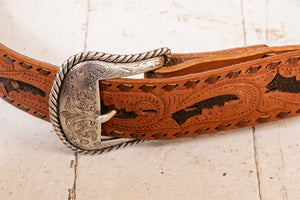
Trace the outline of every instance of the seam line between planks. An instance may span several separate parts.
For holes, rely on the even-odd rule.
[[[255,130],[255,126],[252,126],[252,130],[253,144],[254,157],[256,172],[257,181],[258,189],[259,198],[260,200],[262,199],[261,192],[261,186],[260,175],[258,167],[257,149],[256,144]]]

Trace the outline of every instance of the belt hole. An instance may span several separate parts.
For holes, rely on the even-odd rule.
[[[154,134],[150,137],[153,137],[155,139],[160,139],[166,136],[167,136],[167,134],[161,133],[157,133],[155,134]]]
[[[9,103],[13,103],[15,101],[10,97],[5,95],[3,96],[4,100],[5,100]]]
[[[32,66],[27,64],[23,62],[20,62],[19,65],[25,69],[28,70],[32,68]]]
[[[3,55],[5,61],[11,64],[11,63],[16,62],[14,61],[16,60],[11,57],[5,54],[6,55]]]
[[[171,91],[175,89],[178,85],[179,84],[168,84],[162,87],[162,89],[166,91]]]
[[[121,91],[126,92],[130,90],[134,87],[133,85],[125,84],[121,84],[116,87]]]
[[[100,84],[100,90],[105,90],[112,86],[112,84],[110,83],[106,83],[108,82],[101,81]]]
[[[270,63],[266,66],[266,69],[268,69],[272,70],[277,68],[281,63],[281,61],[274,61]]]
[[[264,55],[263,54],[262,58],[271,57],[272,56],[276,56],[278,54],[274,53],[268,53]]]
[[[291,112],[292,111],[287,111],[285,112],[281,112],[276,115],[277,118],[286,118]]]
[[[172,136],[177,137],[182,137],[188,133],[188,131],[183,132],[185,131],[181,131],[176,133]]]
[[[146,84],[138,88],[144,92],[150,92],[157,87],[155,86],[157,85],[152,85]]]
[[[196,110],[197,108],[198,110],[198,106],[191,106],[183,109],[185,110],[183,111],[187,111],[187,112]]]
[[[260,66],[253,66],[249,68],[248,69],[246,72],[247,73],[255,73],[262,67]]]
[[[130,134],[131,137],[137,139],[139,139],[145,136],[146,134],[137,133],[134,133]]]
[[[116,131],[111,131],[109,134],[113,137],[122,137],[124,134],[124,132]]]
[[[239,98],[235,97],[233,98],[226,101],[225,100],[225,104],[239,103],[238,102],[240,101]]]
[[[298,114],[300,114],[300,109],[299,109],[295,112]]]
[[[146,115],[154,115],[158,112],[155,110],[143,110],[143,114]]]
[[[217,82],[220,78],[220,76],[210,76],[205,82],[209,84],[213,84]]]
[[[297,63],[300,59],[300,58],[298,55],[297,57],[293,57],[289,58],[286,62],[287,65],[292,65],[297,64]]]
[[[17,81],[12,79],[10,79],[10,83],[13,88],[18,89],[19,87],[19,85]]]
[[[20,109],[26,112],[30,109],[29,108],[21,104],[16,105],[20,108],[18,109]]]
[[[188,81],[184,84],[184,87],[187,89],[195,87],[195,85],[199,83],[199,80],[190,80]]]
[[[216,127],[215,130],[222,131],[227,129],[230,125],[230,123],[226,124],[221,124]]]
[[[37,69],[37,71],[42,75],[46,76],[50,74],[51,72],[42,68]]]
[[[256,122],[259,123],[263,123],[268,122],[271,117],[271,115],[265,115],[267,116],[262,116],[257,119]]]
[[[207,128],[200,128],[193,132],[196,134],[203,134],[207,131],[209,130],[208,126]]]
[[[35,116],[41,119],[42,119],[46,117],[46,115],[41,114],[43,113],[37,112],[35,110],[34,114]]]
[[[265,90],[265,94],[273,94],[279,91],[278,90],[277,88],[273,88],[271,89],[270,89],[266,91]]]
[[[244,127],[248,125],[248,123],[252,120],[243,120],[239,121],[236,125],[238,127]]]
[[[226,78],[234,78],[238,77],[241,72],[241,70],[237,71],[232,71],[228,73],[225,77]]]

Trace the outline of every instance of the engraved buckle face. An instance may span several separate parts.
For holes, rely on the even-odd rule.
[[[98,154],[132,144],[140,142],[141,140],[133,139],[106,137],[104,140],[101,135],[101,124],[109,120],[115,115],[117,111],[113,110],[108,113],[101,115],[100,95],[99,82],[101,80],[129,76],[138,74],[153,70],[164,65],[170,53],[169,48],[162,48],[156,50],[144,53],[131,55],[116,55],[94,52],[81,53],[71,57],[64,63],[57,74],[52,87],[49,100],[49,113],[52,124],[57,134],[66,146],[79,153],[92,154]]]

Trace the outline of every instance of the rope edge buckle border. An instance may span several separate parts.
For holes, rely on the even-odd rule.
[[[109,118],[104,115],[100,115],[100,93],[98,85],[100,80],[129,76],[146,72],[162,67],[165,63],[169,61],[169,57],[171,53],[170,49],[165,47],[144,53],[125,55],[120,55],[96,52],[84,52],[72,56],[63,63],[54,80],[49,97],[49,112],[50,120],[56,133],[62,142],[69,148],[75,152],[83,154],[89,154],[91,155],[100,154],[128,146],[129,145],[137,144],[144,141],[139,139],[111,138],[101,142],[101,123],[105,122],[100,119],[109,120],[113,115],[111,112]],[[66,88],[68,83],[74,76],[76,70],[82,72],[83,69],[96,74],[96,79],[94,81],[92,96],[96,96],[97,105],[93,105],[97,110],[92,114],[97,114],[99,115],[89,123],[94,124],[93,130],[93,134],[96,138],[97,142],[91,148],[77,142],[78,138],[74,137],[74,127],[71,127],[71,133],[68,129],[66,121],[67,119],[63,119],[66,109],[72,100],[69,99],[72,95]],[[73,72],[73,76],[69,75]],[[65,105],[63,107],[61,102]],[[69,81],[63,81],[67,79]]]

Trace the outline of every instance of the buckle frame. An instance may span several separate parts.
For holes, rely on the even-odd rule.
[[[130,76],[150,71],[162,67],[168,60],[170,53],[169,48],[161,48],[155,50],[139,54],[125,55],[118,55],[95,52],[85,52],[73,56],[64,62],[57,74],[53,83],[49,98],[49,113],[51,122],[57,134],[64,144],[75,152],[86,154],[99,154],[123,147],[129,144],[135,144],[141,142],[142,140],[135,139],[107,137],[103,140],[101,134],[101,124],[109,120],[117,113],[114,109],[108,113],[101,115],[100,94],[99,81],[102,80]]]

